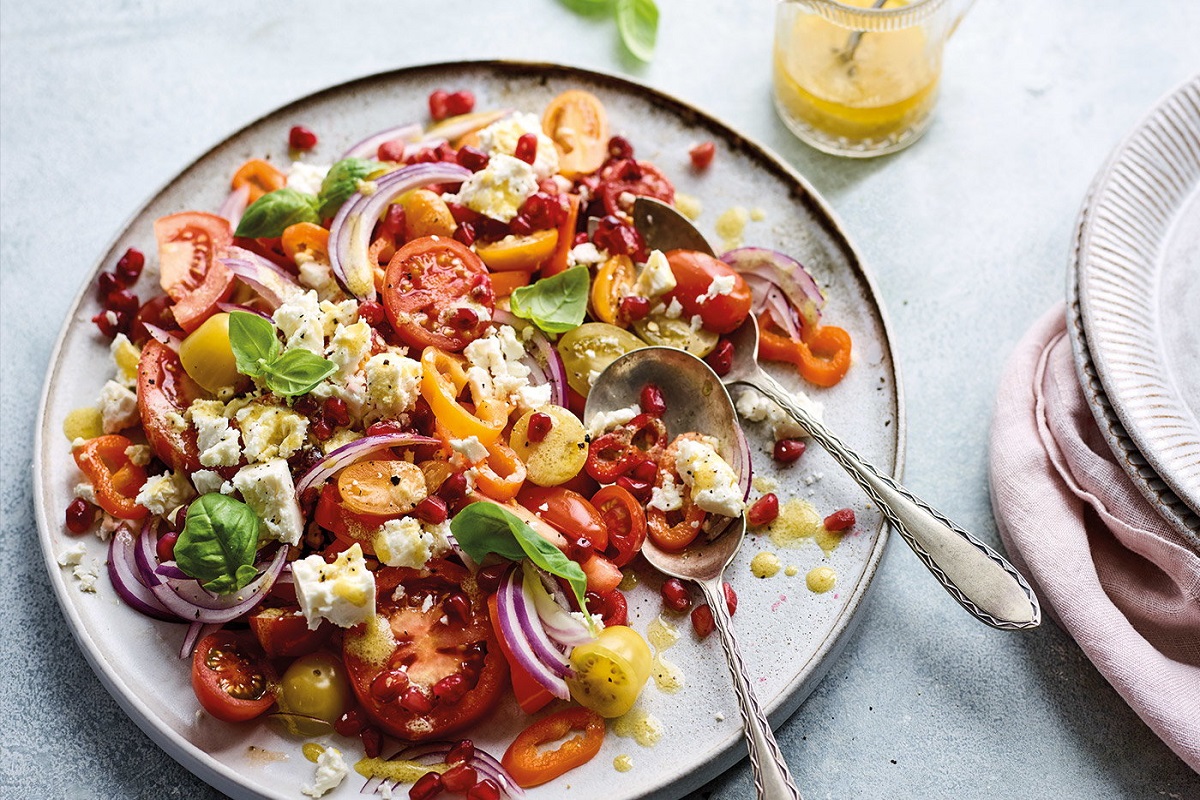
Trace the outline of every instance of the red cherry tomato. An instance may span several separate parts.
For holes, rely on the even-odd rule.
[[[193,401],[205,393],[185,372],[177,354],[168,347],[154,340],[146,341],[139,361],[137,399],[140,418],[149,444],[159,458],[174,470],[191,473],[201,469],[196,430],[188,424],[179,425],[178,421]]]
[[[630,209],[620,201],[623,195],[645,196],[672,203],[675,195],[674,187],[664,173],[650,162],[631,159],[625,159],[611,162],[601,170],[598,191],[608,214],[627,213]]]
[[[603,518],[608,534],[608,545],[604,552],[605,556],[619,567],[625,566],[638,554],[645,540],[647,529],[645,512],[642,506],[630,492],[622,487],[614,484],[600,489],[592,498],[591,502]]]
[[[458,352],[489,329],[494,302],[494,295],[487,269],[477,255],[459,242],[445,237],[424,237],[409,242],[396,252],[388,264],[383,291],[384,304],[391,325],[406,344],[417,349],[433,346],[445,351]]]
[[[146,325],[150,324],[165,330],[170,331],[178,329],[173,313],[173,302],[168,295],[157,295],[142,305],[137,312],[130,327],[129,337],[134,345],[141,347],[151,337]]]
[[[583,496],[573,491],[559,487],[542,487],[526,483],[515,497],[519,503],[574,541],[585,538],[597,552],[603,553],[608,546],[609,534],[600,512]]]
[[[227,722],[240,722],[259,716],[274,704],[277,675],[250,635],[221,630],[202,639],[194,651],[192,663],[192,686],[201,705],[210,715]]]
[[[270,658],[297,657],[314,652],[327,642],[332,632],[332,625],[323,619],[317,629],[310,630],[306,619],[298,607],[283,608],[262,608],[249,617],[250,628],[262,649]]]
[[[623,593],[617,588],[604,593],[594,592],[588,592],[586,598],[588,611],[593,614],[600,614],[605,628],[616,626],[625,626],[628,622],[628,608],[627,601]]]
[[[717,333],[729,333],[740,326],[750,311],[752,300],[750,289],[743,278],[727,264],[704,253],[687,250],[674,250],[665,253],[677,283],[676,287],[669,296],[678,300],[683,310],[683,316],[689,318],[694,315],[699,315],[705,328]],[[729,292],[707,297],[711,285],[716,278],[733,279],[733,286]]]
[[[174,316],[180,327],[189,332],[197,327],[215,311],[217,303],[227,300],[233,290],[234,276],[219,260],[234,238],[229,222],[222,217],[201,212],[182,212],[157,219],[154,226],[158,246],[160,281],[163,290],[175,301]]]

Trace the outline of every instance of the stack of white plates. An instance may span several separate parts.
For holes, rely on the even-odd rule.
[[[1198,75],[1165,98],[1115,151],[1094,182],[1080,214],[1069,280],[1069,327],[1081,382],[1103,436],[1132,481],[1160,513],[1200,552],[1200,79]]]

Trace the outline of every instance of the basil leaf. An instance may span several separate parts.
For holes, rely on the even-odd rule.
[[[280,347],[273,324],[259,315],[242,311],[232,311],[229,320],[229,336],[238,372],[251,377],[260,377],[268,364],[278,358]]]
[[[175,545],[174,554],[179,569],[202,584],[207,590],[220,594],[227,594],[238,590],[254,580],[258,572],[253,565],[257,548],[259,523],[256,515],[246,504],[219,493],[210,493],[197,498],[188,507],[185,526]]]
[[[279,357],[263,366],[263,375],[268,387],[276,394],[282,396],[298,396],[308,392],[336,370],[336,365],[331,361],[302,348],[293,348],[282,353]]]
[[[578,14],[592,16],[597,16],[604,13],[609,12],[612,5],[612,0],[561,0],[562,4]]]
[[[302,222],[319,223],[320,219],[317,209],[317,198],[286,187],[263,195],[245,210],[234,236],[252,238],[271,238],[281,236],[284,230],[291,225]]]
[[[456,515],[451,523],[451,531],[459,545],[477,563],[491,552],[515,562],[527,557],[538,567],[569,582],[581,608],[585,608],[586,577],[581,567],[571,560],[517,516],[495,503],[483,501],[470,504]]]
[[[659,13],[655,0],[617,0],[616,11],[617,26],[623,43],[630,53],[640,60],[648,62],[652,59],[656,43]]]
[[[378,163],[366,159],[351,157],[335,163],[330,169],[323,180],[318,197],[318,213],[321,219],[333,217],[348,198],[358,191],[358,183],[382,166]]]
[[[510,304],[511,312],[519,317],[530,320],[541,330],[548,333],[563,333],[579,326],[583,321],[586,312],[589,286],[589,272],[586,266],[577,266],[556,275],[541,279],[531,285],[518,288],[511,293]]]

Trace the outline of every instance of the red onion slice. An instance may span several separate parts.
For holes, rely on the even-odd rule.
[[[341,159],[353,158],[376,159],[379,147],[386,142],[397,140],[407,142],[417,142],[422,134],[422,126],[416,122],[389,128],[374,134],[362,140],[351,147],[342,155]]]
[[[567,677],[573,674],[567,657],[559,646],[548,637],[530,595],[526,593],[524,586],[524,571],[511,570],[507,583],[515,618],[528,639],[534,654],[559,677]]]
[[[272,316],[261,310],[244,305],[235,303],[219,302],[216,307],[221,311],[226,313],[230,313],[234,311],[239,311],[256,315],[273,322]]]
[[[448,118],[434,125],[420,137],[419,141],[424,144],[429,145],[437,141],[448,141],[452,142],[471,132],[484,128],[512,113],[512,109],[498,109],[495,110],[469,113]]]
[[[370,195],[356,193],[344,202],[330,226],[330,261],[333,274],[348,292],[359,299],[374,300],[376,295],[374,283],[374,268],[368,257],[371,236],[376,223],[392,200],[409,191],[432,184],[460,183],[471,175],[470,171],[456,164],[437,162],[409,165],[384,175],[373,181],[374,189]]]
[[[124,524],[115,531],[110,539],[108,555],[108,571],[111,583],[118,594],[125,603],[141,613],[154,618],[169,621],[178,621],[178,617],[164,605],[158,599],[143,581],[137,564],[134,534]]]
[[[530,677],[554,696],[563,699],[569,698],[569,690],[563,678],[570,666],[548,664],[541,653],[535,652],[530,636],[522,624],[516,608],[516,594],[523,595],[523,591],[516,587],[515,573],[515,569],[509,571],[498,590],[498,620],[500,631],[520,667],[529,673]]]
[[[179,655],[180,659],[187,659],[191,657],[198,642],[205,637],[219,630],[223,627],[221,624],[214,624],[198,622],[194,622],[189,625],[187,633],[181,646],[180,654]]]
[[[748,273],[743,275],[752,293],[752,307],[756,315],[768,310],[773,320],[793,339],[800,338],[801,313],[791,304],[780,286],[755,274]]]
[[[172,332],[167,331],[160,327],[149,323],[143,323],[150,336],[154,339],[177,353],[182,342],[183,338]]]
[[[523,562],[524,574],[523,587],[527,595],[531,598],[540,621],[548,636],[556,642],[566,647],[574,646],[593,641],[595,637],[584,622],[575,616],[552,596],[538,570],[529,561]]]
[[[236,229],[249,203],[250,188],[249,184],[244,184],[236,189],[232,190],[217,212],[218,215],[229,221],[231,228]]]
[[[744,276],[755,275],[767,282],[779,286],[788,301],[810,325],[819,323],[821,310],[825,302],[824,294],[812,276],[801,263],[787,255],[770,249],[754,247],[743,247],[725,253],[719,258]],[[761,311],[756,297],[755,312]]]
[[[476,748],[472,759],[466,762],[478,772],[479,777],[493,780],[510,799],[519,800],[525,797],[525,792],[506,771],[500,762],[484,750]],[[458,743],[447,741],[435,741],[408,746],[388,757],[386,761],[410,761],[425,765],[444,763],[445,758]],[[359,792],[365,794],[382,794],[384,784],[395,791],[400,782],[382,778],[370,778]]]
[[[333,450],[307,470],[296,483],[296,493],[298,497],[309,488],[322,485],[328,478],[341,469],[379,450],[389,447],[400,447],[427,444],[439,444],[439,439],[406,432],[392,432],[363,437]]]
[[[274,309],[278,307],[304,290],[291,275],[272,262],[250,251],[231,245],[227,251],[230,256],[219,260],[237,277],[252,288]]]

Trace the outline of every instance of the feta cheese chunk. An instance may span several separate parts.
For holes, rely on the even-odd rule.
[[[304,526],[302,513],[296,498],[295,486],[286,460],[278,458],[261,464],[244,467],[233,477],[232,484],[242,495],[245,502],[262,522],[268,537],[293,545],[299,542]]]
[[[275,459],[288,459],[305,445],[309,419],[282,406],[254,403],[237,411],[236,416],[244,443],[244,455],[248,462],[265,462]]]
[[[273,317],[274,324],[282,333],[285,339],[284,349],[302,348],[320,356],[323,352],[325,343],[324,324],[324,313],[320,308],[317,291],[309,290],[297,295],[280,305],[275,311]]]
[[[286,178],[286,186],[302,193],[312,195],[319,195],[323,181],[331,166],[325,165],[310,164],[303,162],[293,162]]]
[[[62,567],[72,567],[81,564],[86,554],[86,549],[84,543],[79,542],[62,551],[57,557],[57,563]]]
[[[238,430],[229,426],[229,420],[224,416],[225,406],[221,401],[200,399],[193,402],[188,410],[188,416],[197,432],[197,444],[200,452],[199,462],[206,467],[234,466],[239,462],[241,454],[239,443],[240,439]]]
[[[708,437],[699,440],[690,438],[680,439],[677,444],[677,469],[684,483],[690,488],[693,502],[703,510],[729,517],[737,517],[744,509],[743,491],[739,485],[737,476],[731,467],[714,449],[715,441]]]
[[[429,559],[446,551],[449,546],[444,526],[426,526],[413,517],[404,517],[399,519],[389,520],[382,525],[372,542],[377,557],[388,566],[421,569]]]
[[[155,515],[164,516],[195,497],[195,493],[190,482],[184,474],[168,471],[160,475],[149,478],[136,496],[136,503],[143,506]]]
[[[625,424],[629,422],[641,413],[640,405],[634,404],[624,408],[618,409],[608,412],[597,413],[591,417],[588,423],[588,434],[593,439],[612,429]]]
[[[451,448],[456,454],[460,455],[466,460],[468,464],[476,464],[486,459],[489,454],[487,449],[480,441],[477,437],[472,435],[462,439],[450,439],[449,443]]]
[[[140,421],[137,405],[137,398],[134,392],[114,380],[110,380],[105,383],[100,392],[98,405],[101,412],[102,428],[105,434],[117,433],[136,424]]]
[[[330,341],[326,357],[337,366],[337,371],[330,376],[330,380],[336,383],[344,384],[359,370],[360,366],[369,353],[372,341],[371,327],[363,320],[347,325],[337,324]]]
[[[228,495],[232,494],[235,490],[231,482],[224,480],[218,472],[211,470],[199,470],[191,474],[191,481],[198,494],[202,495],[206,494],[217,493]]]
[[[665,512],[682,509],[682,495],[672,475],[668,473],[663,476],[662,485],[653,487],[650,500],[647,504],[647,508],[656,508]]]
[[[763,396],[756,391],[747,389],[738,394],[735,404],[738,414],[746,420],[752,422],[764,422],[772,426],[772,435],[776,440],[809,436],[808,432],[775,402]],[[803,391],[795,391],[792,398],[820,422],[823,418],[823,404],[813,400]]]
[[[737,277],[733,275],[724,275],[713,278],[705,293],[698,298],[701,303],[715,298],[720,295],[727,295],[733,290],[736,284]]]
[[[361,546],[357,543],[339,554],[335,561],[327,564],[322,556],[315,554],[292,563],[292,569],[298,602],[311,630],[315,630],[323,618],[342,628],[349,628],[371,619],[375,613],[375,575],[367,569]]]
[[[486,168],[474,174],[463,183],[457,195],[448,195],[447,199],[452,200],[488,217],[507,223],[515,217],[524,201],[538,189],[537,177],[532,166],[509,155],[497,154],[491,157]]]
[[[367,391],[364,420],[369,422],[380,419],[397,418],[413,406],[419,394],[422,375],[421,363],[393,351],[375,354],[366,363],[364,369]]]
[[[607,260],[608,256],[607,252],[600,251],[594,243],[590,242],[585,242],[574,246],[569,252],[568,257],[568,262],[570,266],[584,265],[591,266],[602,264]]]
[[[538,180],[546,179],[558,172],[559,164],[557,147],[552,139],[544,133],[538,116],[528,113],[514,113],[478,131],[480,147],[492,157],[499,155],[513,156],[521,136],[531,133],[537,136],[537,146],[532,169]]]
[[[646,263],[634,282],[633,294],[653,299],[657,298],[675,289],[677,282],[665,255],[660,250],[654,250],[650,254]]]
[[[348,767],[341,753],[337,748],[326,746],[318,756],[316,763],[316,770],[313,784],[302,788],[302,793],[313,798],[318,798],[340,785],[348,773]]]

